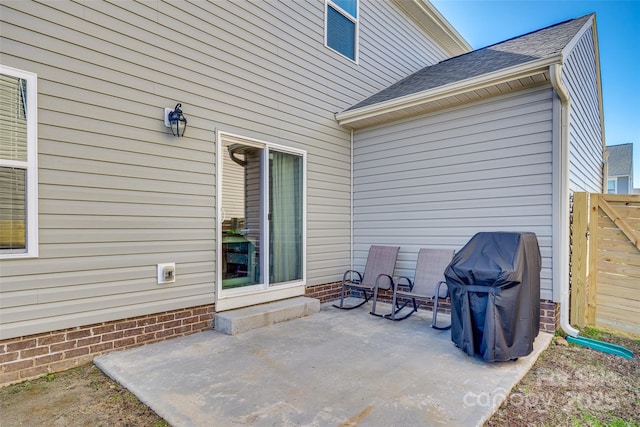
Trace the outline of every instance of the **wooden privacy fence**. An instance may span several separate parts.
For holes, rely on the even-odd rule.
[[[578,327],[592,326],[609,328],[640,335],[640,195],[629,195],[574,193],[571,253],[571,322]]]

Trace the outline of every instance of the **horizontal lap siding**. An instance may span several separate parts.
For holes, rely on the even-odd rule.
[[[570,133],[570,190],[597,193],[602,192],[603,178],[603,139],[600,118],[600,109],[593,37],[592,31],[587,31],[568,55],[563,68],[563,79],[570,93],[571,100]]]
[[[533,89],[474,104],[457,110],[451,110],[356,133],[355,144],[354,238],[356,266],[362,268],[370,244],[397,245],[401,247],[396,273],[412,276],[419,247],[461,248],[475,233],[482,231],[535,231],[539,241],[543,261],[542,280],[542,299],[551,299],[552,189],[552,91],[547,87]]]
[[[406,25],[393,2],[361,2],[360,66],[324,47],[324,2],[40,2],[14,1],[0,4],[2,64],[38,73],[39,128],[39,217],[40,258],[2,261],[1,338],[214,303],[216,242],[215,237],[215,129],[308,150],[308,284],[335,282],[349,265],[350,199],[350,133],[338,126],[333,115],[423,66],[445,57],[413,24]],[[172,138],[162,123],[163,107],[172,107],[180,101],[189,124],[185,138]],[[156,263],[176,262],[176,283],[156,285]]]

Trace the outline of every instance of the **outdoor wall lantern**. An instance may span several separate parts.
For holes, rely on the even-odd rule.
[[[181,103],[178,103],[174,109],[169,108],[165,108],[164,120],[165,126],[171,128],[172,133],[174,136],[183,137],[186,129],[187,121],[181,109]]]

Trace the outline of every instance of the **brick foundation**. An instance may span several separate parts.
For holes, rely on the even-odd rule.
[[[91,361],[94,357],[114,350],[126,349],[211,329],[213,325],[214,305],[207,305],[102,323],[39,334],[8,339],[0,341],[0,387],[72,368]],[[558,329],[560,304],[543,300],[539,303],[541,310],[540,331],[554,333]],[[323,304],[340,298],[341,281],[327,284],[307,287],[305,295],[317,299]],[[446,313],[451,311],[450,300],[439,302],[439,311]],[[390,291],[380,291],[379,300],[390,303],[392,295]],[[418,308],[432,310],[433,303],[424,303]]]
[[[305,296],[318,299],[322,303],[333,301],[340,298],[341,286],[341,282],[333,282],[333,283],[311,286],[307,286],[305,290]]]
[[[559,318],[560,308],[559,304],[546,300],[540,300],[540,331],[552,333],[555,333],[559,327]],[[305,296],[319,299],[321,303],[334,301],[340,298],[341,281],[333,283],[307,287]],[[438,312],[450,314],[451,310],[450,298],[439,302],[438,307]],[[379,291],[378,300],[384,302],[391,303],[392,299],[392,293],[390,289],[386,291]],[[433,310],[433,302],[427,302],[419,304],[418,309]]]
[[[72,368],[90,362],[94,357],[111,351],[135,347],[172,338],[191,334],[212,328],[214,305],[207,305],[102,323],[33,335],[8,339],[0,341],[0,387]]]
[[[559,329],[560,309],[560,304],[551,301],[545,300],[540,300],[540,331],[548,332],[553,334]]]

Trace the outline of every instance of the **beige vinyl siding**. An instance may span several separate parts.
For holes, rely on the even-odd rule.
[[[2,261],[1,338],[15,336],[205,304],[214,302],[216,246],[215,129],[308,151],[307,283],[313,285],[337,281],[349,266],[350,230],[350,132],[338,126],[333,115],[424,66],[445,58],[443,52],[425,37],[412,21],[406,21],[393,2],[361,2],[360,66],[352,63],[324,46],[324,0],[298,2],[134,2],[1,2],[0,7],[2,64],[38,73],[39,131],[40,258]],[[189,124],[184,138],[173,138],[163,124],[163,110],[180,102]],[[176,262],[176,283],[156,285],[156,263]]]
[[[596,67],[593,36],[591,29],[585,32],[567,57],[563,70],[563,80],[571,96],[570,127],[570,190],[598,193],[603,192],[603,133],[601,128]]]
[[[538,238],[543,259],[542,282],[542,298],[551,299],[552,189],[552,92],[549,87],[539,87],[471,104],[465,107],[410,119],[368,130],[355,132],[354,239],[356,266],[362,267],[370,244],[400,245],[401,249],[396,274],[412,276],[418,250],[421,246],[459,249],[476,233],[482,231],[534,231]]]
[[[225,178],[225,185],[223,189],[222,197],[224,201],[224,220],[229,220],[233,218],[241,218],[245,217],[245,172],[244,167],[234,162],[229,155],[222,155]],[[241,161],[245,160],[245,155],[235,155]]]
[[[401,70],[401,74],[408,75],[423,67],[419,64],[435,64],[447,58],[446,53],[436,45],[425,48],[424,44],[418,42],[422,37],[420,29],[411,21],[407,22],[403,16],[398,14],[395,3],[391,1],[376,2],[374,10],[370,2],[360,1],[361,19],[369,25],[361,25],[360,38],[360,49],[359,56],[360,64],[365,67],[372,67],[377,79],[386,87],[397,82],[383,69],[376,69],[375,64],[383,62],[396,63]],[[407,51],[411,57],[407,58]]]

